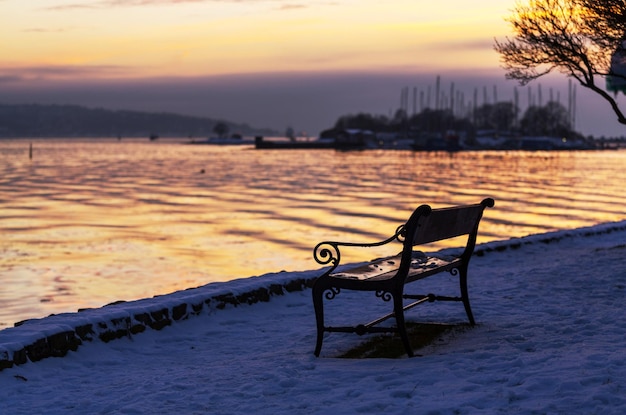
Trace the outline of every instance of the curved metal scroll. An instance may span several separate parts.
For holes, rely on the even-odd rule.
[[[392,300],[393,298],[392,294],[387,291],[376,291],[375,295],[377,295],[375,296],[382,299],[382,300],[387,302]]]
[[[335,298],[340,292],[340,289],[336,287],[329,287],[326,291],[324,295],[324,296],[327,300],[331,300]]]
[[[322,265],[326,265],[331,264],[334,268],[340,263],[341,255],[339,247],[341,246],[352,247],[372,247],[381,246],[393,241],[396,240],[403,242],[406,236],[406,229],[404,224],[397,228],[395,233],[390,237],[382,241],[373,243],[353,243],[329,241],[324,241],[317,244],[313,251],[313,256],[316,262]]]
[[[334,267],[338,264],[340,260],[340,252],[338,247],[338,243],[334,242],[320,242],[314,249],[313,254],[315,261],[322,265],[332,264]]]
[[[406,225],[404,224],[402,225],[401,225],[397,228],[394,236],[399,242],[403,243],[406,237]]]

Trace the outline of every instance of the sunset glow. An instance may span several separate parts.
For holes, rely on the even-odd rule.
[[[0,57],[0,77],[53,78],[74,77],[77,70],[98,78],[169,76],[201,76],[221,74],[296,71],[375,70],[418,71],[424,68],[462,66],[466,68],[498,67],[498,59],[492,48],[492,37],[506,34],[507,2],[488,0],[473,2],[452,0],[436,3],[424,1],[396,0],[387,3],[372,0],[318,1],[298,3],[278,1],[169,1],[57,0],[3,0],[0,5],[3,20],[0,36],[3,40],[3,51]]]
[[[167,112],[229,120],[281,131],[288,125],[314,135],[331,126],[340,115],[361,111],[388,115],[398,107],[400,91],[405,87],[428,94],[428,88],[434,91],[436,78],[441,77],[442,87],[449,91],[453,83],[467,98],[488,88],[490,98],[511,100],[518,82],[507,80],[498,54],[494,49],[494,41],[514,35],[508,19],[512,14],[516,0],[445,0],[437,2],[418,0],[215,0],[0,0],[0,93],[0,104],[64,104],[113,109]],[[613,115],[595,94],[579,91],[578,123],[583,133],[609,136],[622,133]],[[552,89],[567,97],[568,79],[557,74],[529,85],[527,89]],[[526,90],[519,93],[525,97],[532,94]]]

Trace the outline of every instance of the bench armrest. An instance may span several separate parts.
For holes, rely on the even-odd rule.
[[[341,246],[348,247],[375,247],[384,245],[396,240],[402,243],[406,234],[405,229],[405,225],[401,225],[392,236],[382,241],[370,243],[356,243],[332,241],[324,241],[317,244],[313,251],[313,256],[316,262],[322,265],[332,264],[331,272],[339,265],[341,257],[340,248]]]

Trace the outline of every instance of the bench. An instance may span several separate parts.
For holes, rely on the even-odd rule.
[[[459,301],[463,303],[470,324],[474,326],[475,322],[470,306],[467,285],[468,266],[475,247],[479,224],[485,208],[494,206],[494,199],[488,198],[477,204],[434,209],[427,205],[422,205],[415,209],[407,222],[399,227],[393,235],[383,241],[365,244],[327,241],[317,244],[313,251],[314,259],[321,265],[332,265],[314,283],[312,291],[317,327],[317,337],[314,355],[319,357],[325,332],[335,332],[354,333],[361,335],[368,333],[394,332],[399,334],[408,356],[412,357],[413,353],[406,330],[404,312],[422,303],[437,301]],[[376,297],[393,302],[393,311],[386,315],[368,323],[347,327],[329,327],[324,324],[324,299],[333,300],[342,289],[375,292]],[[403,245],[402,251],[397,255],[374,260],[366,264],[335,272],[340,263],[341,255],[340,247],[375,247],[384,245],[397,240]],[[459,277],[460,297],[439,296],[432,294],[405,294],[405,285],[445,271]],[[459,237],[465,241],[463,249],[459,256],[427,255],[414,248],[418,246]],[[381,327],[377,325],[395,316],[396,327]],[[406,300],[411,300],[410,304],[405,304]]]

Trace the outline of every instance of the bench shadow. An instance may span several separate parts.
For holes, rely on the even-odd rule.
[[[439,344],[447,344],[454,337],[468,330],[473,327],[468,323],[451,324],[439,323],[428,323],[406,322],[406,326],[411,345],[415,352],[427,346],[435,347]],[[338,356],[340,358],[352,359],[375,358],[388,358],[393,359],[406,357],[406,351],[399,335],[378,335]],[[423,356],[416,352],[415,357]]]

